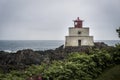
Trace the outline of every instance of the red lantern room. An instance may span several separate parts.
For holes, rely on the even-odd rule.
[[[75,20],[74,21],[74,27],[77,28],[82,28],[82,23],[83,21],[79,19],[79,17]]]

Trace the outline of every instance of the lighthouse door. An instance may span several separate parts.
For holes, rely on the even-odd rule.
[[[81,46],[81,40],[78,40],[78,46]]]

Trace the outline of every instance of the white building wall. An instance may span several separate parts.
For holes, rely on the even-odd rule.
[[[69,30],[69,36],[89,36],[89,28],[78,28],[70,27]],[[80,33],[80,34],[77,33],[81,32]]]
[[[78,40],[81,40],[81,46],[94,46],[93,37],[94,36],[83,36],[85,37],[78,36],[80,37],[74,36],[66,36],[66,39],[65,46],[79,46],[78,43],[79,45]]]

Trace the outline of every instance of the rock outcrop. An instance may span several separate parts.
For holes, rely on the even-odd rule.
[[[29,65],[36,64],[40,64],[43,58],[41,54],[37,53],[30,49],[25,49],[27,50],[20,50],[15,53],[2,53],[4,52],[0,53],[0,67],[6,72],[12,69],[23,69],[27,67]]]
[[[12,70],[15,69],[24,69],[30,65],[35,64],[35,65],[40,64],[42,63],[40,62],[49,63],[53,60],[63,60],[69,53],[74,52],[84,52],[88,54],[89,54],[89,50],[95,48],[100,48],[98,49],[105,48],[109,47],[109,46],[103,43],[97,42],[94,47],[85,46],[79,47],[66,47],[65,49],[63,45],[59,47],[54,50],[49,49],[51,50],[39,51],[34,51],[30,49],[22,50],[20,50],[15,53],[8,53],[1,51],[0,52],[0,69],[1,67],[3,71],[6,72],[7,72],[12,69]]]

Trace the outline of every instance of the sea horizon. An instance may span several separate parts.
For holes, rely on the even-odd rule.
[[[60,47],[62,45],[64,45],[65,41],[66,40],[0,40],[0,51],[11,52],[15,52],[19,50],[27,49],[31,49],[37,51],[41,51],[42,49],[42,51],[50,49],[54,49]],[[108,45],[111,46],[115,46],[115,44],[120,43],[120,40],[94,40],[94,42],[103,42]]]

